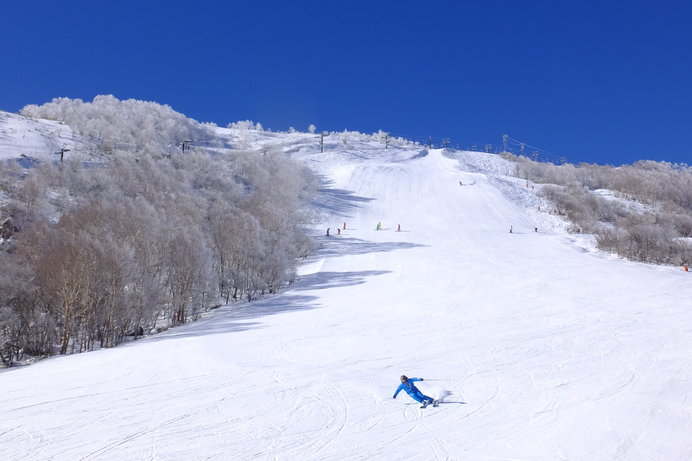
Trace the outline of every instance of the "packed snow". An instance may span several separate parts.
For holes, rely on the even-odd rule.
[[[81,147],[85,144],[73,135],[72,131],[68,126],[56,121],[38,120],[6,112],[0,110],[0,161],[17,158],[39,160],[52,160],[51,157],[56,158],[55,154],[64,149],[74,150],[76,144]]]
[[[367,140],[327,143],[323,154],[312,135],[251,132],[244,141],[256,146],[278,145],[316,171],[324,183],[315,203],[322,215],[311,232],[319,243],[319,251],[303,263],[299,280],[281,294],[252,303],[223,306],[196,322],[117,348],[51,359],[0,373],[0,454],[9,460],[251,460],[431,460],[687,460],[692,458],[692,371],[692,275],[678,268],[627,262],[595,249],[589,235],[567,235],[564,225],[525,181],[511,176],[512,165],[495,154],[390,146]],[[426,379],[417,385],[426,394],[443,400],[439,406],[422,409],[404,393],[392,399],[402,374]]]

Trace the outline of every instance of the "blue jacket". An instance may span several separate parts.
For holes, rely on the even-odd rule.
[[[421,392],[414,386],[413,382],[421,381],[424,379],[415,377],[414,378],[410,378],[405,382],[401,383],[395,392],[393,396],[395,399],[400,391],[404,390],[407,394],[411,395],[416,394]]]

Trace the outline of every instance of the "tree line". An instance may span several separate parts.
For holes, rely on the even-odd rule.
[[[175,150],[183,140],[192,140],[198,145],[213,144],[217,140],[212,130],[214,124],[202,124],[175,111],[168,105],[131,99],[121,101],[112,95],[98,95],[90,102],[85,102],[80,99],[56,98],[50,102],[42,105],[27,105],[20,112],[23,116],[61,121],[70,127],[75,134],[88,141],[96,148],[108,153],[118,149],[126,149],[132,152],[139,151],[157,152]]]
[[[617,167],[588,164],[573,165],[569,164],[557,165],[550,163],[539,163],[523,157],[505,153],[505,157],[517,162],[516,174],[520,177],[543,185],[540,193],[552,203],[556,213],[567,217],[571,223],[570,230],[574,232],[581,231],[594,233],[599,248],[631,260],[663,264],[679,264],[692,262],[692,167],[684,164],[672,164],[667,162],[641,161]],[[595,193],[600,190],[613,192],[614,197]]]
[[[310,218],[306,204],[315,192],[317,182],[310,170],[276,150],[236,151],[222,154],[196,149],[171,155],[160,139],[146,144],[146,152],[121,149],[108,150],[108,161],[93,166],[74,156],[63,163],[45,162],[25,171],[14,161],[0,163],[0,192],[5,198],[0,209],[0,221],[9,216],[16,231],[0,240],[0,359],[6,365],[28,358],[84,351],[99,347],[110,347],[139,336],[187,322],[220,303],[254,299],[278,290],[294,280],[298,260],[312,251],[312,242],[303,231]],[[152,103],[142,103],[140,110],[151,113]]]

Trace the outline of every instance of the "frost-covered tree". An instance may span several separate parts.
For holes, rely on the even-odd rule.
[[[166,105],[132,99],[120,100],[112,95],[101,95],[95,97],[92,102],[85,102],[79,99],[57,98],[46,104],[25,106],[20,113],[26,116],[63,121],[78,133],[99,142],[110,150],[114,149],[134,151],[143,151],[147,150],[157,152],[175,150],[182,140],[193,140],[196,144],[210,143],[214,139],[209,127],[186,117]]]
[[[558,213],[566,216],[573,224],[573,229],[581,229],[596,233],[598,247],[630,259],[650,262],[679,264],[692,258],[692,246],[686,239],[692,236],[692,168],[686,165],[675,165],[665,162],[641,161],[618,167],[583,164],[576,166],[569,164],[559,165],[535,162],[527,158],[505,154],[505,157],[517,163],[516,174],[520,177],[540,183],[549,184],[542,188],[542,194],[551,201]],[[592,193],[597,189],[609,189],[616,197],[612,200],[605,200]],[[622,201],[637,203],[639,207],[626,207]]]
[[[43,106],[26,106],[25,114],[61,120],[102,145],[110,144],[109,155],[100,165],[89,166],[76,154],[61,164],[43,163],[25,172],[8,165],[1,171],[2,216],[11,215],[21,227],[11,245],[0,248],[3,270],[0,279],[0,357],[8,363],[11,351],[15,361],[21,354],[34,356],[75,352],[113,346],[131,338],[194,319],[199,313],[222,301],[250,300],[274,292],[294,280],[297,262],[312,248],[302,229],[310,218],[305,209],[318,184],[310,171],[277,150],[237,150],[222,154],[194,146],[181,155],[170,154],[178,138],[204,139],[209,128],[183,117],[166,106],[105,96],[88,103],[61,98]],[[232,129],[248,132],[262,129],[260,124],[238,122]]]

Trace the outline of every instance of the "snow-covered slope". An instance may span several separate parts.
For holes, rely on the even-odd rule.
[[[319,173],[325,182],[318,201],[324,218],[313,231],[321,246],[317,254],[303,264],[301,280],[282,294],[250,304],[222,307],[198,322],[123,347],[42,361],[32,366],[0,373],[0,451],[6,460],[160,459],[164,460],[217,459],[345,460],[376,459],[686,460],[692,458],[692,406],[689,358],[692,354],[692,276],[677,269],[627,262],[593,250],[586,237],[577,241],[551,216],[537,211],[541,200],[519,180],[505,175],[511,166],[491,154],[389,147],[366,141],[332,145],[320,154],[312,135],[272,135],[276,143]],[[392,399],[401,374],[426,378],[418,387],[428,395],[444,397],[440,407],[422,409],[404,394]]]
[[[81,141],[76,138],[68,126],[56,121],[44,120],[37,120],[11,113],[0,111],[0,161],[10,159],[26,157],[44,161],[57,158],[54,154],[64,148],[74,150],[75,143],[82,145]]]

